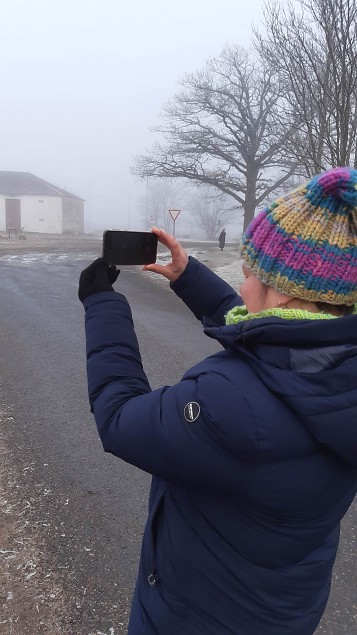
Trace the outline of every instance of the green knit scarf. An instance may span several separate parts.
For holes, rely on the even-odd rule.
[[[277,317],[289,320],[303,319],[316,320],[335,319],[337,316],[325,313],[316,313],[300,309],[289,309],[277,308],[267,309],[257,313],[249,313],[245,305],[235,307],[226,314],[226,325],[231,325],[239,323],[243,321],[254,319],[270,317]],[[353,314],[357,314],[357,303],[354,308]]]

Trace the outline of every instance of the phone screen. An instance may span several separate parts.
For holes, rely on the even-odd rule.
[[[156,261],[157,249],[157,236],[151,232],[122,231],[116,230],[106,230],[103,235],[103,256],[108,264],[123,265],[140,265],[153,263]]]

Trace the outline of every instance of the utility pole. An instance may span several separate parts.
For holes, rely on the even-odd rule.
[[[129,231],[130,227],[130,223],[131,205],[131,193],[130,182],[127,180],[126,180],[122,182],[128,185],[128,201],[127,220],[127,228]]]
[[[145,231],[149,230],[148,229],[148,177],[146,177],[146,197],[145,216]]]

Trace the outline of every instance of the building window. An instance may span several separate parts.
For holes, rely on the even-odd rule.
[[[39,199],[38,202],[40,203],[44,203],[44,200],[43,199]]]
[[[45,219],[43,218],[39,218],[39,222],[45,222]]]

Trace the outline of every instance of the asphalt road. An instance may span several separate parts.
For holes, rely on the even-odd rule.
[[[52,560],[62,579],[67,597],[67,630],[76,635],[86,635],[99,632],[105,635],[124,633],[135,579],[141,539],[146,510],[149,476],[103,452],[87,402],[85,369],[84,312],[77,298],[78,273],[88,262],[77,257],[64,261],[55,253],[47,261],[24,262],[19,259],[1,262],[0,287],[1,354],[0,359],[0,403],[11,407],[14,420],[6,423],[5,438],[20,472],[27,475],[20,493],[33,501],[34,512],[41,519],[47,556]],[[216,344],[202,335],[201,326],[169,289],[153,283],[135,269],[122,271],[117,285],[127,296],[131,304],[144,365],[153,388],[177,381],[186,369],[200,359],[218,349]],[[357,511],[354,506],[345,522],[339,560],[336,567],[335,585],[325,617],[318,631],[319,635],[357,634],[356,568],[355,561]]]
[[[6,433],[21,475],[26,471],[28,482],[22,495],[31,501],[46,533],[47,550],[64,580],[64,586],[71,598],[68,613],[69,629],[77,635],[88,635],[97,631],[107,634],[111,627],[116,635],[124,631],[136,574],[141,538],[146,511],[149,476],[103,452],[88,405],[85,369],[84,311],[77,297],[78,275],[87,261],[62,262],[58,254],[51,254],[46,263],[41,259],[28,262],[22,255],[1,263],[0,289],[1,357],[1,402],[12,407],[14,422],[9,421]],[[153,388],[176,382],[188,367],[219,348],[210,339],[203,336],[200,325],[168,288],[164,288],[151,282],[135,269],[121,271],[117,287],[126,294],[131,303],[144,366]]]

